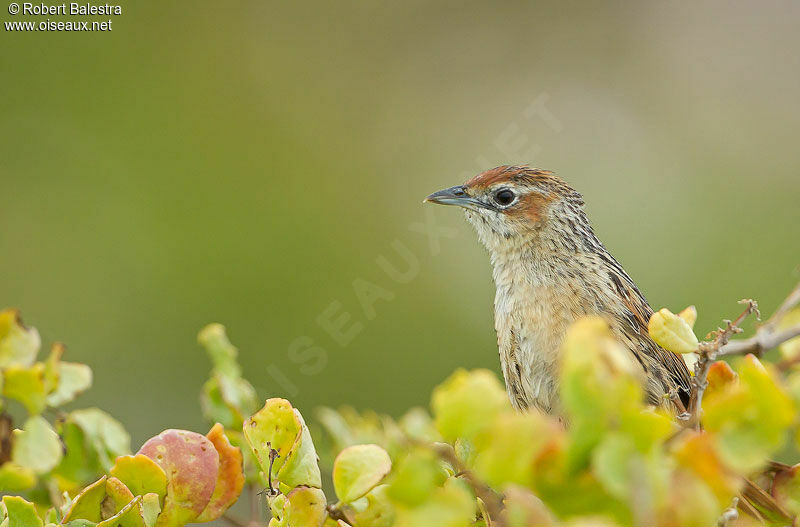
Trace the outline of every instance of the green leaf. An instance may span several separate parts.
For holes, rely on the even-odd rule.
[[[100,463],[98,455],[91,443],[87,440],[83,430],[68,417],[65,421],[60,420],[56,422],[56,429],[62,441],[64,455],[60,464],[53,470],[52,475],[58,483],[59,490],[74,494],[80,490],[86,481],[90,481],[98,477],[104,470]]]
[[[46,401],[48,405],[56,407],[71,401],[78,395],[88,389],[92,383],[92,369],[83,364],[66,362],[60,362],[58,366],[58,383],[55,390],[47,396]]]
[[[201,400],[205,417],[213,422],[219,422],[227,428],[240,429],[244,418],[254,412],[257,406],[255,391],[251,384],[241,377],[241,369],[236,360],[239,351],[230,343],[225,333],[225,328],[219,324],[211,324],[202,330],[198,336],[198,341],[207,351],[213,363],[212,375],[210,380],[204,385]]]
[[[7,309],[0,311],[0,368],[6,368],[10,366],[27,367],[33,364],[40,349],[41,341],[38,333],[34,327],[29,329],[24,326],[17,310]]]
[[[151,458],[163,469],[167,476],[167,493],[162,511],[157,522],[160,527],[176,527],[195,521],[207,506],[213,494],[219,471],[219,455],[213,444],[203,435],[183,430],[170,429],[148,440],[138,452]]]
[[[755,356],[749,355],[741,361],[739,369],[739,382],[729,384],[719,391],[711,393],[704,401],[703,424],[708,431],[713,433],[721,456],[728,465],[746,473],[756,469],[765,464],[768,458],[782,447],[786,438],[786,430],[794,420],[795,410],[792,401]]]
[[[442,440],[436,428],[434,421],[426,410],[420,407],[414,407],[407,411],[400,419],[398,423],[401,429],[405,435],[415,440],[433,442]]]
[[[608,435],[593,453],[593,465],[595,474],[611,494],[620,499],[627,499],[631,492],[631,480],[634,468],[632,462],[638,453],[632,439],[622,434],[614,433]]]
[[[37,514],[33,503],[31,503],[18,496],[3,496],[2,501],[6,511],[8,523],[6,527],[42,527],[43,523]]]
[[[61,524],[67,527],[96,527],[97,523],[89,520],[81,519],[77,519]],[[51,526],[45,526],[48,527],[53,527]]]
[[[663,308],[652,315],[648,324],[648,331],[652,339],[658,344],[665,349],[677,354],[691,353],[697,351],[698,347],[698,340],[690,325],[685,318],[675,314],[665,308]]]
[[[387,492],[390,498],[396,503],[410,507],[414,507],[419,505],[429,498],[434,489],[441,486],[448,477],[436,455],[428,449],[417,448],[412,450],[400,460],[392,475]]]
[[[475,453],[474,469],[479,476],[492,486],[499,488],[511,483],[530,487],[533,483],[535,459],[546,449],[563,440],[562,428],[557,422],[535,412],[521,414],[511,414],[500,416],[493,422],[492,426],[476,436],[474,443]]]
[[[42,416],[33,416],[26,421],[22,430],[15,430],[12,457],[13,462],[23,467],[27,467],[36,473],[41,474],[48,472],[58,465],[62,457],[62,450],[59,438],[48,422]]]
[[[243,422],[244,416],[235,408],[234,408],[225,401],[219,386],[219,382],[217,378],[213,376],[203,384],[200,401],[204,418],[209,421],[218,422],[222,423],[227,428],[238,428],[237,424]]]
[[[58,342],[52,345],[50,354],[44,363],[44,381],[45,393],[49,394],[54,391],[58,383],[59,377],[59,369],[60,359],[64,352],[64,346]]]
[[[98,523],[96,527],[145,527],[141,504],[142,496],[136,496],[113,515]]]
[[[511,411],[507,395],[495,375],[487,370],[475,370],[471,372],[464,370],[458,370],[434,390],[431,403],[437,427],[444,438],[451,440],[461,437],[469,438],[493,421],[498,414]]]
[[[372,527],[390,527],[394,524],[395,518],[395,511],[388,494],[388,485],[384,484],[375,487],[365,496],[357,501],[362,504],[357,507],[355,503],[353,505],[353,516],[354,524],[360,526],[362,525]]]
[[[202,329],[198,335],[198,341],[206,350],[210,357],[215,368],[228,374],[233,375],[239,375],[240,371],[236,361],[238,351],[230,342],[227,337],[224,326],[220,324],[213,323]]]
[[[616,429],[626,422],[624,417],[637,414],[644,410],[642,386],[643,372],[635,363],[631,354],[618,343],[605,320],[599,317],[584,317],[568,328],[562,348],[563,357],[560,392],[562,404],[571,423],[569,432],[568,463],[570,472],[578,470],[588,463],[592,448],[601,441],[604,434],[610,429]]]
[[[301,486],[321,488],[321,478],[319,469],[318,458],[310,433],[299,411],[295,409],[294,412],[301,425],[301,433],[287,454],[287,458],[277,475],[277,480],[290,488]]]
[[[43,363],[37,363],[29,367],[16,365],[8,366],[2,373],[4,379],[2,390],[4,396],[18,401],[23,404],[30,415],[38,415],[45,409],[45,396],[44,373],[45,369]]]
[[[99,479],[81,491],[67,508],[64,513],[64,517],[61,523],[67,523],[74,520],[87,520],[96,523],[102,521],[102,503],[106,496],[106,481],[107,477],[104,476]]]
[[[158,516],[161,511],[160,499],[158,495],[154,493],[148,493],[143,496],[142,503],[142,515],[146,527],[153,527],[156,525]]]
[[[367,445],[355,445],[342,450],[335,460],[333,467],[333,482],[336,495],[342,503],[349,503],[363,496],[380,483],[381,481],[391,470],[391,461],[387,452],[378,445],[369,444]]]
[[[141,503],[142,495],[134,496],[130,489],[118,479],[110,476],[106,481],[106,497],[102,503],[101,510],[103,520],[99,525],[105,524],[111,526],[118,525],[121,527],[145,527]]]
[[[130,437],[121,424],[107,413],[96,408],[87,408],[89,409],[76,410],[68,414],[68,420],[75,423],[85,434],[85,440],[97,452],[99,460],[104,470],[109,470],[113,465],[113,461],[118,456],[130,454]]]
[[[35,485],[37,480],[34,472],[31,468],[20,465],[11,461],[9,461],[0,466],[0,492],[20,492],[29,489]]]
[[[167,475],[158,463],[143,454],[119,456],[108,473],[121,481],[131,490],[134,495],[143,495],[154,492],[159,498],[159,503],[162,503],[167,491]]]
[[[465,527],[471,524],[475,515],[476,503],[475,499],[462,480],[455,478],[449,478],[444,486],[433,490],[428,499],[416,507],[410,508],[398,506],[396,510],[396,516],[395,527],[419,527],[423,526],[450,527]]]
[[[316,453],[310,435],[301,415],[284,399],[273,398],[266,401],[264,407],[248,419],[243,426],[245,438],[263,472],[267,473],[270,469],[270,453],[273,448],[278,454],[272,465],[272,477],[291,488],[300,485],[320,488],[321,480]]]
[[[310,487],[297,487],[288,493],[283,510],[282,527],[320,527],[327,517],[326,508],[326,497],[322,490]]]

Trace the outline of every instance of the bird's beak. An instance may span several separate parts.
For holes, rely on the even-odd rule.
[[[441,190],[430,195],[424,199],[423,203],[433,203],[447,205],[454,205],[472,209],[485,206],[482,202],[468,194],[465,186],[461,185]]]

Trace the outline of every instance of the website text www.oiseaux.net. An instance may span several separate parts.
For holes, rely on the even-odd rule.
[[[48,16],[48,18],[37,20],[16,20],[4,21],[4,27],[6,31],[28,32],[43,31],[113,31],[113,22],[110,18],[106,20],[60,20],[49,18],[50,15],[66,17],[87,16],[101,16],[108,15],[117,16],[122,14],[122,7],[118,5],[100,4],[102,5],[72,3],[50,4],[36,4],[27,2],[21,3],[11,2],[8,7],[8,11],[12,16],[17,14],[40,17]]]

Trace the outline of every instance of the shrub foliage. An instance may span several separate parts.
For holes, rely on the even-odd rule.
[[[124,426],[99,408],[62,410],[93,382],[90,367],[61,360],[65,349],[58,343],[41,359],[38,331],[24,326],[15,310],[0,311],[0,479],[2,527],[173,527],[221,519],[240,527],[305,527],[628,526],[792,525],[800,513],[800,467],[773,461],[776,456],[789,456],[800,443],[800,357],[798,289],[749,341],[730,341],[743,317],[757,311],[751,302],[741,317],[699,341],[692,330],[696,314],[691,308],[676,315],[663,309],[650,320],[650,334],[662,346],[687,358],[694,370],[695,397],[689,407],[674,411],[645,406],[638,372],[601,318],[585,318],[572,326],[564,340],[560,387],[565,415],[556,417],[533,411],[523,413],[512,410],[500,380],[491,372],[458,370],[434,390],[429,410],[414,407],[398,419],[348,408],[318,408],[314,439],[301,412],[285,399],[269,398],[260,409],[253,386],[243,378],[235,349],[218,323],[204,328],[198,336],[212,363],[211,376],[201,389],[201,408],[211,427],[207,434],[169,429],[145,442],[134,454]],[[250,519],[236,518],[228,509],[243,495],[252,502]],[[779,361],[760,361],[762,351],[779,344]],[[731,355],[730,364],[716,358]]]

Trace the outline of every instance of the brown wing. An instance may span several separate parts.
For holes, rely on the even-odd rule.
[[[682,357],[658,346],[651,338],[648,331],[648,323],[653,311],[639,290],[629,279],[629,284],[621,290],[624,304],[632,316],[627,318],[631,328],[637,335],[642,351],[655,362],[663,367],[669,379],[662,379],[662,383],[669,389],[678,388],[680,398],[684,405],[688,407],[691,391],[691,377],[688,369]]]

